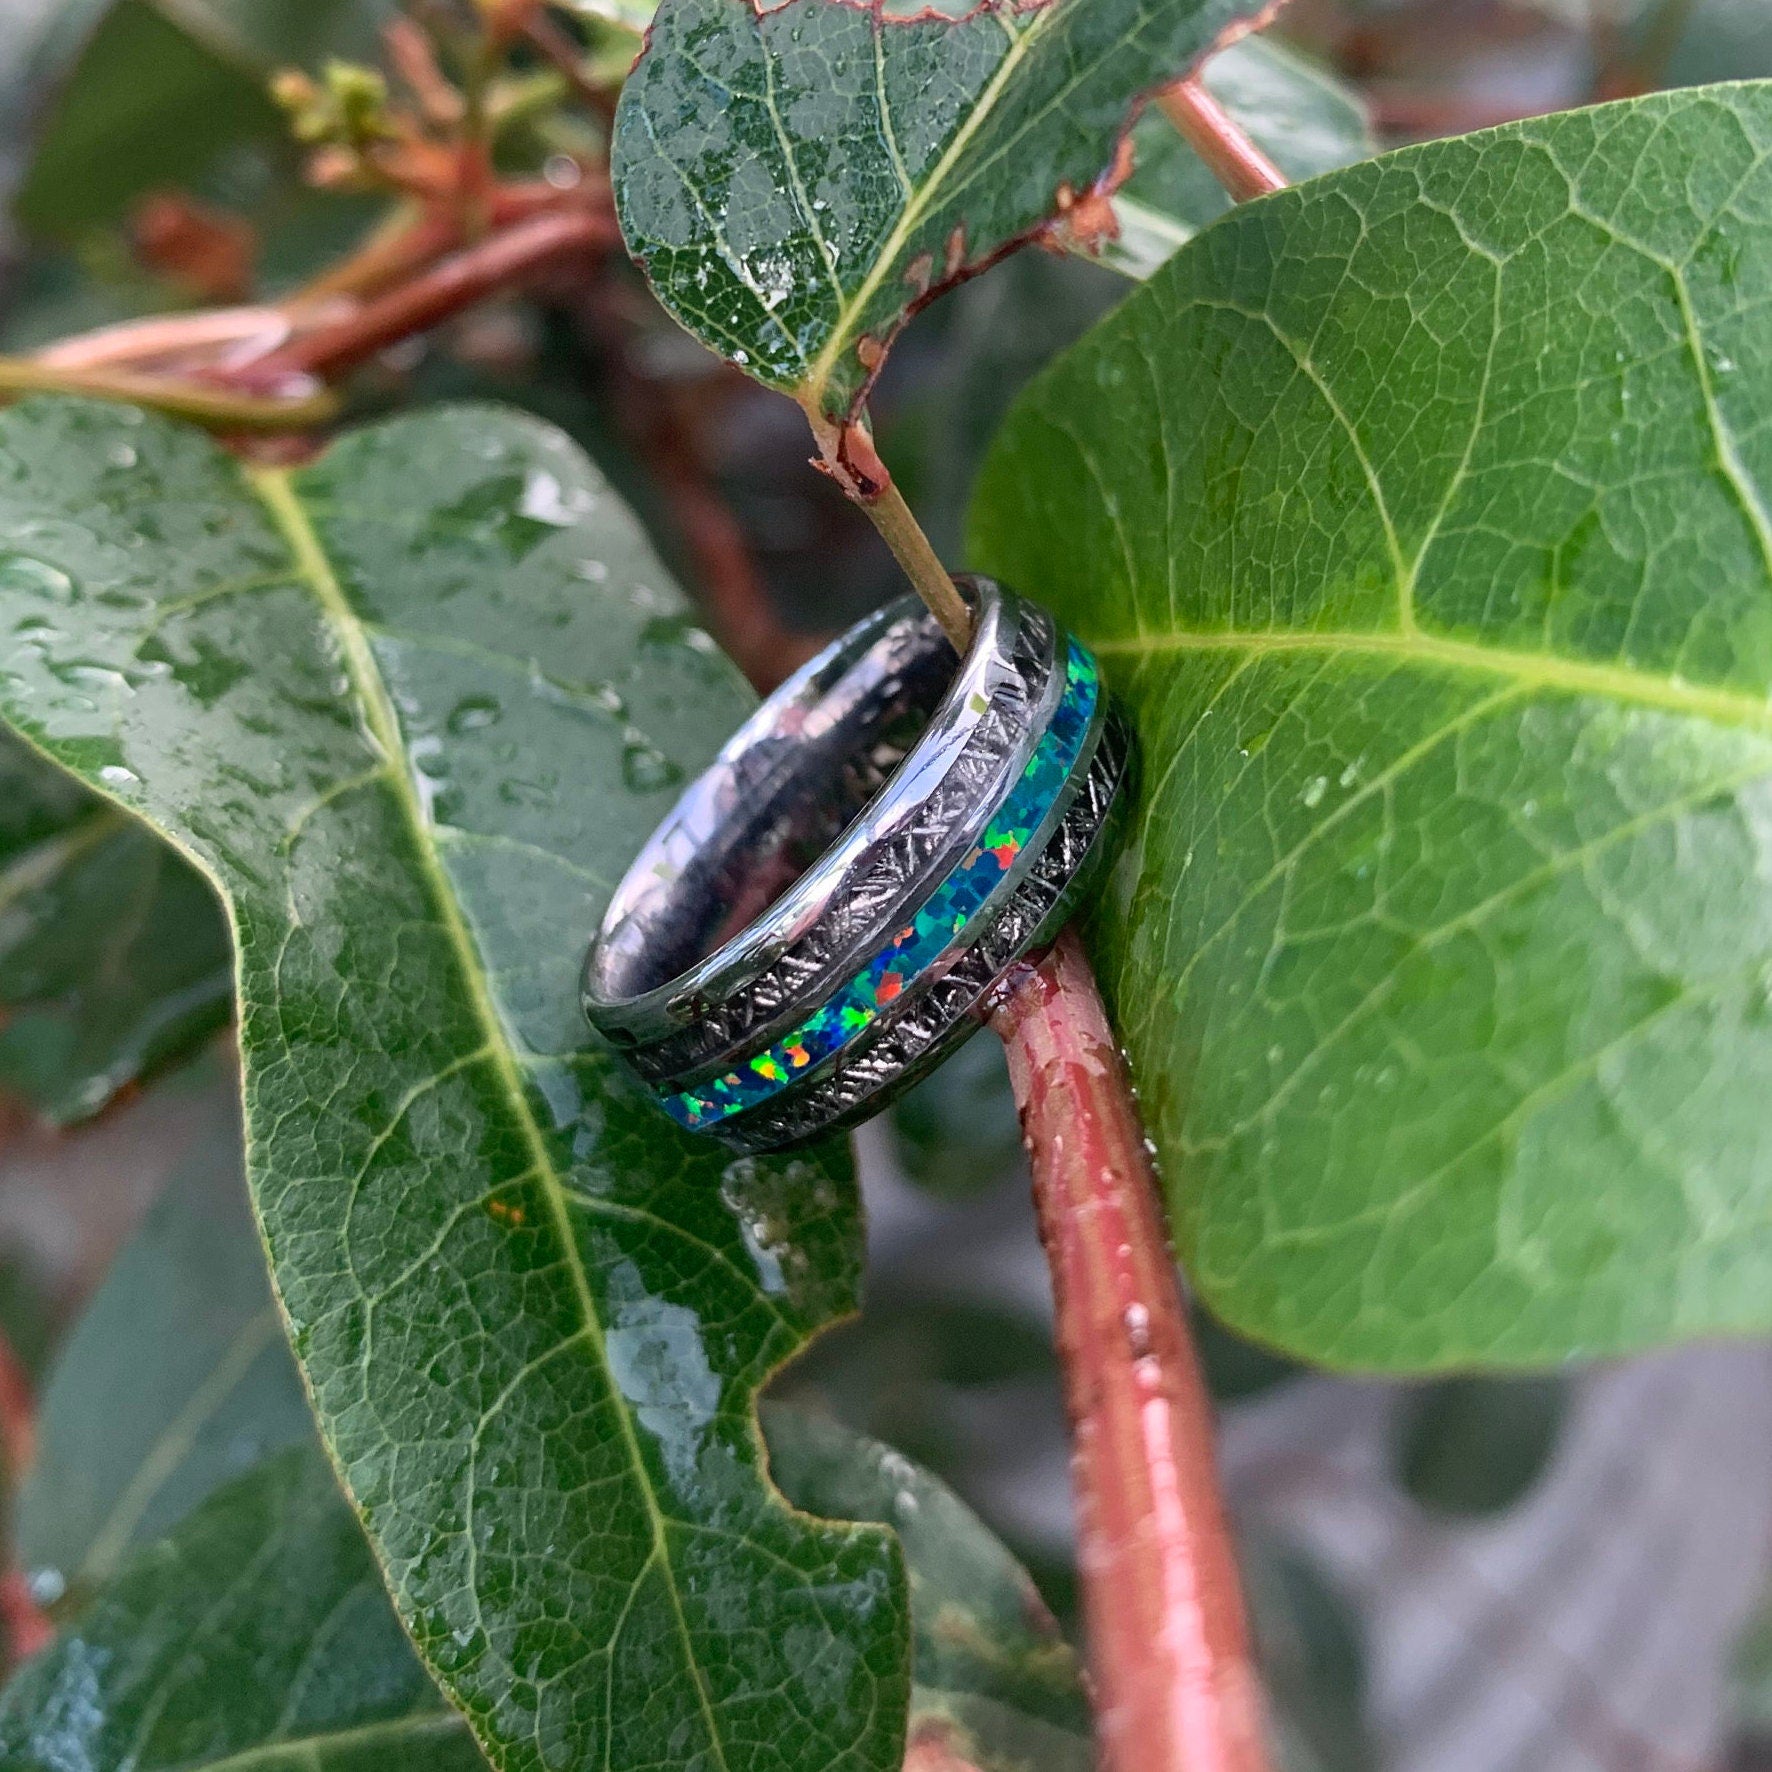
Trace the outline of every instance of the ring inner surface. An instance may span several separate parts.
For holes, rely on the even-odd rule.
[[[596,986],[609,999],[631,999],[661,988],[688,972],[765,914],[861,818],[924,734],[958,672],[956,656],[931,619],[921,614],[894,623],[814,701],[789,712],[795,730],[773,734],[728,765],[717,765],[680,812],[678,834],[695,842],[693,855],[663,890],[653,889],[636,919],[641,939],[607,943],[598,954]]]

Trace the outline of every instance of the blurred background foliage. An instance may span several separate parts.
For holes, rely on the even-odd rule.
[[[1761,1348],[1658,1357],[1637,1369],[1379,1387],[1306,1372],[1200,1318],[1197,1329],[1225,1424],[1225,1459],[1288,1766],[1338,1772],[1383,1765],[1421,1772],[1772,1765],[1772,1624],[1750,1620],[1772,1556],[1772,1369]],[[31,1607],[65,1616],[125,1555],[308,1428],[244,1211],[225,1027],[232,1007],[227,935],[207,888],[183,862],[11,740],[0,737],[0,1405],[10,1465],[42,1446],[11,1527],[14,1571],[2,1607],[16,1650],[31,1643]],[[316,188],[270,83],[279,70],[378,60],[394,0],[9,0],[0,18],[0,351],[17,354],[113,321],[279,298],[348,253],[383,207],[372,194]],[[1021,1553],[1062,1618],[1074,1613],[1062,1415],[1013,1109],[996,1043],[979,1040],[861,1140],[875,1254],[869,1308],[782,1377],[776,1388],[902,1450],[944,1478]],[[616,263],[592,289],[555,286],[480,309],[366,368],[352,394],[362,414],[468,393],[524,404],[572,431],[641,510],[682,579],[720,608],[708,561],[734,555],[805,648],[895,589],[895,571],[869,526],[808,464],[802,415],[704,353],[657,310],[636,274]],[[1772,75],[1772,5],[1765,0],[1294,0],[1282,34],[1221,63],[1212,83],[1295,177],[1395,143],[1675,83]],[[1126,274],[1223,207],[1217,190],[1153,117],[1109,265],[1026,251],[929,309],[895,351],[873,406],[881,449],[940,549],[954,556],[972,474],[1021,383],[1125,295]],[[519,65],[499,152],[550,177],[601,148],[604,120],[566,98],[541,63]],[[597,19],[576,26],[586,55],[618,67],[637,39]],[[152,1446],[201,1390],[205,1414],[177,1459],[155,1461]],[[435,0],[415,9],[447,43],[466,26]],[[1731,1578],[1674,1582],[1679,1560]]]

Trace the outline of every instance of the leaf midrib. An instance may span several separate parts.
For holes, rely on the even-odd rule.
[[[1418,628],[1405,632],[1332,631],[1289,633],[1271,631],[1187,630],[1090,639],[1099,655],[1141,658],[1166,653],[1240,653],[1257,656],[1293,653],[1383,657],[1507,679],[1525,687],[1596,696],[1632,705],[1695,716],[1772,737],[1772,700],[1640,670],[1444,638]]]
[[[822,402],[822,397],[852,330],[931,205],[931,201],[974,136],[993,112],[1003,90],[1031,45],[1039,41],[1068,0],[1049,0],[1019,35],[1007,32],[1010,44],[982,93],[928,176],[911,194],[893,228],[852,297],[841,305],[827,342],[812,362],[805,386],[807,396]],[[876,13],[875,28],[877,34],[896,27]],[[954,19],[943,22],[954,26],[965,21]]]
[[[289,549],[299,581],[309,589],[341,645],[346,674],[356,692],[372,740],[383,753],[385,777],[409,832],[435,910],[454,954],[473,1015],[485,1032],[488,1057],[532,1160],[533,1172],[543,1191],[586,1334],[606,1374],[611,1371],[604,1332],[573,1229],[568,1191],[531,1106],[505,1026],[490,995],[480,957],[432,839],[431,829],[404,767],[405,752],[398,717],[374,657],[365,626],[350,603],[286,469],[244,469],[247,485],[257,494]],[[694,1650],[665,1536],[665,1521],[657,1507],[627,1402],[611,1379],[610,1396],[651,1530],[652,1554],[670,1598],[687,1668],[695,1688],[714,1758],[723,1770],[728,1765],[702,1668]],[[644,1566],[635,1576],[635,1590],[645,1575]]]

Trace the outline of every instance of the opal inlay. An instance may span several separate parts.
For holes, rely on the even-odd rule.
[[[665,1110],[682,1126],[699,1130],[771,1098],[805,1072],[838,1052],[877,1019],[881,1010],[942,958],[984,906],[1060,797],[1073,774],[1100,698],[1099,672],[1093,656],[1073,640],[1067,657],[1065,689],[1051,721],[1024,769],[978,843],[879,955],[798,1028],[741,1068],[691,1089],[660,1095]]]

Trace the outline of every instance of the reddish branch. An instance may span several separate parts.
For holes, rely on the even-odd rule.
[[[1258,1684],[1247,1635],[1238,1569],[1216,1478],[1211,1414],[1160,1217],[1148,1152],[1122,1063],[1085,955],[1075,933],[1066,933],[1046,960],[1017,977],[992,1019],[1006,1046],[1032,1168],[1041,1233],[1051,1265],[1068,1406],[1072,1417],[1081,1570],[1101,1752],[1111,1772],[1260,1772],[1266,1765]]]
[[[1282,189],[1288,183],[1283,173],[1229,115],[1196,75],[1159,92],[1156,101],[1165,115],[1235,200],[1246,200]]]
[[[481,301],[522,286],[544,268],[572,257],[601,256],[619,243],[614,215],[586,207],[533,216],[435,265],[337,321],[313,328],[252,366],[254,376],[270,382],[283,375],[335,376],[368,360],[397,342],[428,330]]]

